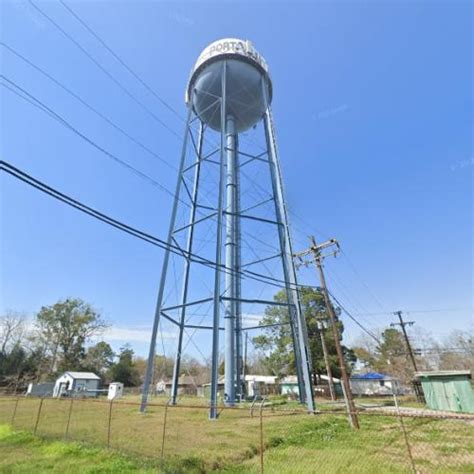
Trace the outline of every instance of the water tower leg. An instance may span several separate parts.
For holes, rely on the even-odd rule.
[[[295,352],[295,358],[298,381],[300,401],[305,402],[310,412],[314,411],[314,400],[311,373],[311,361],[306,326],[306,322],[302,313],[297,287],[297,282],[287,214],[282,181],[270,108],[268,105],[264,118],[268,155],[272,185],[275,202],[275,210],[279,227],[279,238],[282,255],[283,271],[286,284],[286,291],[289,305],[290,321]]]
[[[209,418],[213,420],[217,419],[218,372],[219,354],[219,335],[221,292],[221,257],[222,235],[223,199],[225,180],[225,150],[226,146],[225,133],[225,125],[224,125],[221,132],[220,155],[220,164],[219,193],[217,207],[217,227],[216,246],[214,291],[213,298],[213,322],[211,374],[211,385]],[[227,64],[224,60],[222,68],[222,82],[220,110],[221,118],[221,124],[225,124],[226,113],[226,74]]]
[[[240,216],[241,207],[240,206],[240,175],[239,144],[238,137],[236,134],[235,141],[235,210],[236,214],[234,243],[235,241],[235,262],[234,267],[236,271],[234,279],[235,281],[235,340],[235,367],[236,377],[235,381],[236,391],[236,399],[242,402],[242,377],[243,371],[242,366],[243,362],[242,355],[242,326],[241,295],[241,245]]]
[[[200,123],[195,166],[191,208],[189,219],[189,228],[186,245],[186,252],[183,275],[183,282],[180,305],[182,305],[180,315],[178,341],[174,367],[171,394],[171,403],[175,405],[177,399],[181,360],[181,355],[185,325],[189,279],[190,274],[191,262],[190,254],[193,252],[194,225],[196,219],[196,215],[201,167],[201,160],[204,132],[204,125]]]
[[[189,107],[182,150],[177,182],[176,186],[172,211],[167,239],[167,247],[165,251],[162,266],[161,277],[158,292],[151,338],[146,371],[144,381],[140,411],[144,412],[146,408],[154,364],[156,341],[160,318],[165,286],[170,254],[170,247],[173,243],[172,239],[175,225],[180,195],[183,169],[185,164],[189,133],[188,132],[192,114],[192,107]]]
[[[235,284],[235,257],[236,251],[235,232],[237,216],[235,207],[236,197],[236,184],[235,139],[234,118],[230,115],[226,117],[225,133],[226,139],[226,156],[227,160],[226,173],[226,230],[225,253],[225,263],[226,267],[224,297],[229,299],[224,299],[225,355],[225,404],[232,407],[235,403],[235,384],[236,380],[235,373],[235,339],[236,335],[235,330],[236,305]]]

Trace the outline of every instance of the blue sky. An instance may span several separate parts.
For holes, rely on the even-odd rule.
[[[473,210],[472,89],[472,5],[469,1],[441,2],[174,2],[67,2],[172,108],[185,115],[184,92],[189,72],[200,51],[210,42],[221,37],[249,38],[269,63],[274,86],[273,107],[296,251],[308,245],[307,235],[314,233],[318,238],[337,237],[345,254],[325,264],[333,293],[369,328],[381,328],[394,319],[389,313],[399,309],[411,311],[408,317],[440,339],[452,330],[472,327]],[[145,354],[154,307],[163,252],[80,214],[1,173],[1,280],[0,311],[11,309],[33,315],[40,307],[74,295],[94,304],[115,329],[107,337],[116,348],[128,340],[140,354]],[[178,162],[183,123],[144,88],[56,1],[37,4],[175,133],[166,129],[133,101],[28,2],[2,1],[2,41],[48,72],[175,167]],[[89,205],[158,236],[166,236],[171,202],[170,196],[122,168],[43,113],[1,87],[1,157]],[[0,46],[2,73],[62,115],[82,132],[172,190],[175,180],[175,171],[136,146],[54,84]],[[361,331],[347,320],[345,340],[353,343]],[[299,282],[317,284],[313,270],[302,270]],[[201,351],[208,355],[209,339],[199,338]],[[172,340],[164,342],[171,352]]]

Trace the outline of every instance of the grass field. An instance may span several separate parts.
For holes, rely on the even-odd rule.
[[[14,432],[9,425],[0,425],[0,472],[9,473],[53,472],[82,473],[109,473],[141,472],[146,473],[156,472],[157,468],[156,462],[146,461],[128,456],[118,455],[114,451],[86,446],[75,442],[49,441],[43,440],[27,432]]]
[[[24,433],[15,434],[5,428],[7,434],[0,444],[1,450],[7,453],[2,465],[3,472],[29,472],[27,466],[32,462],[31,471],[40,472],[47,470],[48,452],[56,453],[58,466],[71,454],[71,459],[77,456],[83,472],[107,472],[109,462],[124,463],[127,471],[157,469],[170,473],[215,471],[229,473],[260,472],[262,450],[265,472],[292,473],[310,473],[314,472],[335,473],[349,472],[362,473],[393,473],[412,472],[411,465],[404,436],[397,417],[365,414],[361,416],[361,431],[355,432],[349,428],[344,414],[322,413],[313,417],[301,412],[291,412],[294,407],[285,405],[264,409],[261,420],[257,410],[251,417],[248,408],[223,410],[218,421],[208,421],[206,407],[177,407],[151,406],[145,415],[138,413],[137,406],[118,402],[112,406],[110,445],[113,451],[107,450],[109,405],[102,402],[61,400],[45,399],[38,419],[39,399],[19,399],[14,422],[15,430],[32,431],[37,421],[37,431],[43,442]],[[404,422],[411,451],[418,472],[474,472],[474,428],[472,421],[419,418],[405,418]],[[10,423],[15,401],[0,400],[0,422]],[[65,437],[69,411],[72,406],[67,438],[77,442],[69,444],[58,440]],[[83,452],[92,453],[99,462],[87,467],[87,456]],[[110,458],[110,452],[121,453],[118,457]],[[114,467],[113,472],[120,472],[120,467]]]

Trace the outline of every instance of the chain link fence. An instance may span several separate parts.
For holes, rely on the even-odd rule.
[[[163,403],[150,403],[145,414],[138,413],[139,403],[122,400],[111,402],[93,399],[11,398],[0,398],[0,423],[10,424],[17,430],[31,431],[44,438],[73,440],[107,447],[126,453],[134,454],[157,460],[160,472],[177,473],[181,472],[272,473],[419,473],[474,472],[474,415],[436,414],[419,410],[381,408],[359,412],[360,430],[351,430],[345,412],[323,410],[311,416],[300,408],[285,406],[257,405],[234,408],[220,407],[219,419],[211,422],[207,417],[208,407],[182,404],[174,406]]]

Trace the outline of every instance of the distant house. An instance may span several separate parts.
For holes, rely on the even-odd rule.
[[[276,376],[257,375],[245,375],[244,382],[245,386],[244,388],[246,397],[261,397],[269,394],[273,394],[278,391],[277,378]],[[224,393],[225,377],[221,375],[218,380],[218,396],[224,399]],[[204,383],[198,393],[201,396],[209,397],[210,393],[210,383]]]
[[[280,393],[283,395],[287,395],[293,397],[299,397],[299,391],[298,380],[296,375],[290,375],[281,379],[279,384],[280,386]],[[324,396],[329,396],[328,383],[329,383],[327,375],[320,375],[321,384],[314,386],[315,395]],[[342,391],[340,381],[338,378],[333,377],[333,381],[335,389],[337,395],[342,395]]]
[[[187,375],[181,375],[178,379],[178,395],[197,395],[198,390],[198,386],[195,379],[191,376]],[[156,394],[165,394],[170,395],[172,387],[172,379],[161,379],[156,385]]]
[[[435,371],[419,372],[415,373],[415,381],[420,381],[426,402],[429,408],[436,410],[442,410],[458,412],[474,413],[474,393],[471,384],[471,372],[468,370],[455,370],[451,371]]]
[[[280,380],[280,392],[282,395],[295,396],[295,397],[299,396],[299,389],[297,376],[293,375],[290,375],[285,377]]]
[[[32,383],[29,384],[27,389],[26,396],[47,397],[52,396],[54,391],[55,383],[53,382],[48,382],[44,383],[40,383],[36,384]]]
[[[245,375],[245,392],[248,397],[262,396],[275,393],[277,389],[277,383],[276,385],[277,378],[276,376],[254,375]]]
[[[67,371],[56,380],[53,391],[53,397],[68,397],[73,396],[78,397],[82,396],[87,397],[93,397],[97,396],[101,378],[92,372],[81,372]]]
[[[375,372],[369,372],[364,374],[355,374],[350,377],[350,385],[352,394],[358,396],[382,396],[395,394],[399,395],[403,393],[399,380],[388,375]]]

